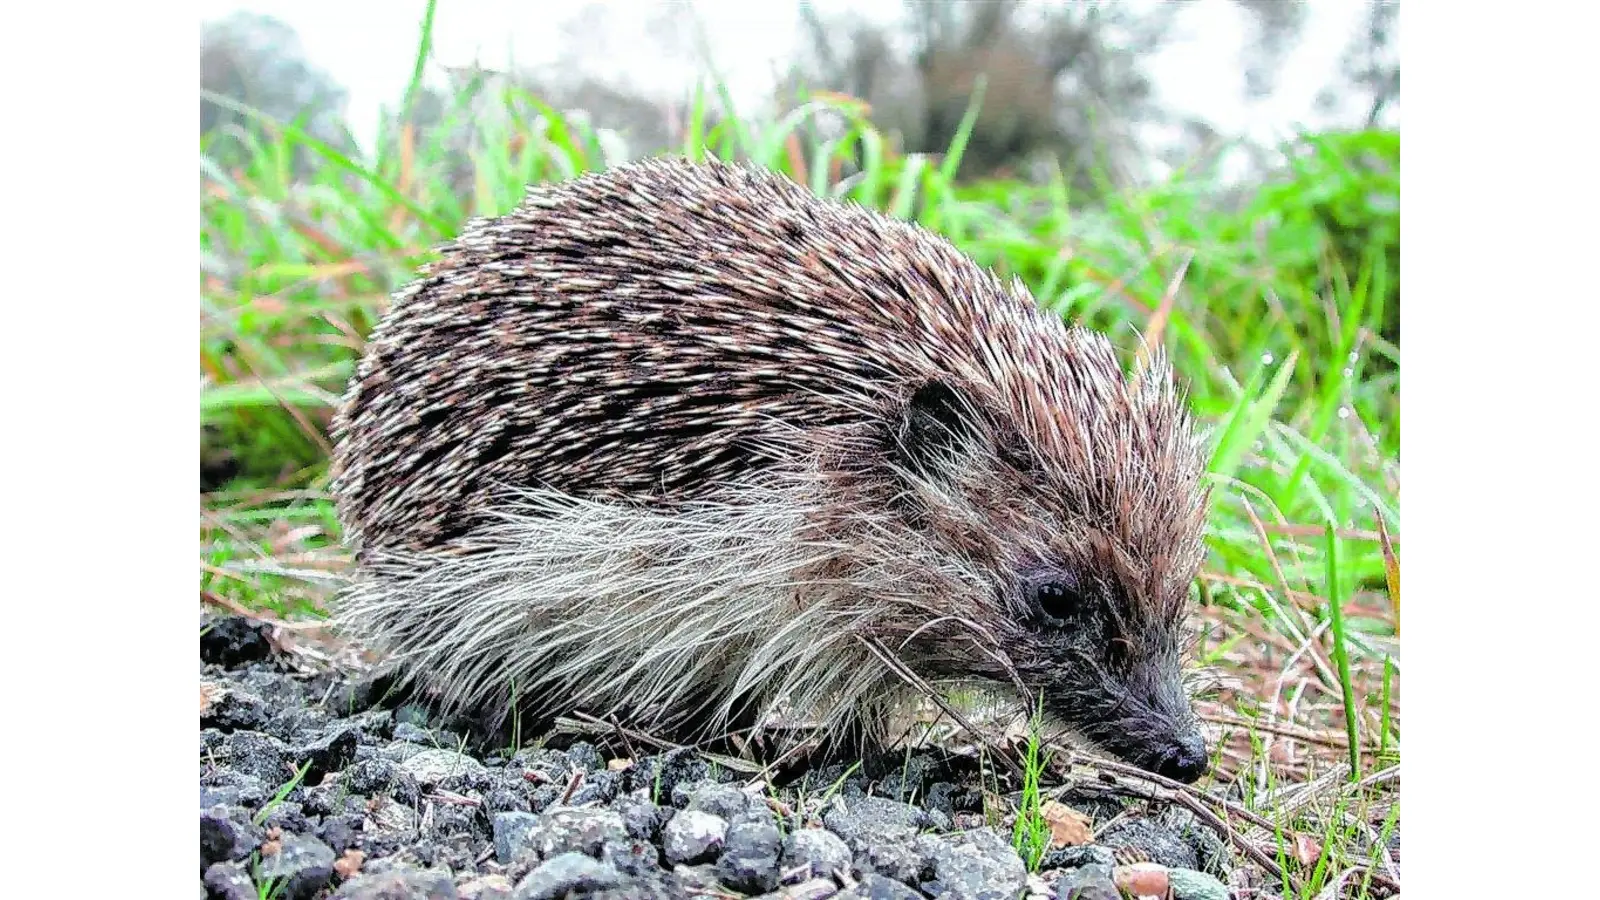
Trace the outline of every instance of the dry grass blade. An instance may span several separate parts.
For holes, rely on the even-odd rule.
[[[1394,626],[1396,637],[1400,635],[1400,602],[1399,563],[1382,513],[1375,510],[1379,538],[1384,560],[1386,582],[1394,616]]]
[[[1285,598],[1289,599],[1297,611],[1302,611],[1303,607],[1291,587],[1262,521],[1247,498],[1241,498],[1242,504],[1253,527]],[[1331,690],[1340,684],[1329,663],[1320,651],[1315,641],[1308,636],[1301,639],[1319,675]],[[1305,623],[1295,623],[1295,629],[1298,635]]]
[[[1194,256],[1193,251],[1189,251],[1183,257],[1169,283],[1156,309],[1147,321],[1144,333],[1143,354],[1146,359],[1161,343],[1164,331],[1170,318],[1177,294]]]

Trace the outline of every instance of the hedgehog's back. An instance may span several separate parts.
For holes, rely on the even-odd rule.
[[[427,549],[471,532],[499,486],[551,488],[578,496],[654,501],[698,496],[766,464],[761,440],[778,422],[803,429],[860,420],[919,375],[952,364],[928,348],[960,336],[977,297],[1014,303],[996,282],[937,237],[855,207],[826,203],[780,176],[734,166],[653,161],[535,191],[511,216],[473,223],[420,280],[405,288],[375,332],[336,423],[335,490],[349,535],[359,548]]]

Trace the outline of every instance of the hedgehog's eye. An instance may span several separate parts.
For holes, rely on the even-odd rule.
[[[1081,607],[1080,595],[1076,584],[1070,579],[1056,578],[1037,583],[1033,590],[1033,599],[1036,606],[1048,619],[1060,623],[1073,617]]]

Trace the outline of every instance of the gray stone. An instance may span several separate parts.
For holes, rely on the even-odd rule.
[[[638,762],[625,773],[622,791],[643,791],[646,798],[659,805],[670,805],[680,809],[688,803],[687,793],[680,794],[678,787],[683,784],[690,784],[709,778],[710,765],[690,748],[681,748],[658,756],[648,757]]]
[[[523,852],[530,852],[540,860],[547,860],[564,853],[575,852],[599,859],[608,846],[629,844],[630,840],[620,816],[612,810],[595,808],[579,809],[559,807],[547,811],[539,816],[539,820],[529,832],[522,846]]]
[[[221,862],[213,864],[206,869],[202,881],[207,896],[216,900],[259,900],[257,892],[250,876],[241,865],[231,862]]]
[[[946,835],[925,835],[917,838],[917,846],[926,860],[932,876],[922,886],[925,893],[954,900],[1013,900],[1027,887],[1027,868],[1010,843],[987,827]]]
[[[263,826],[268,829],[276,828],[283,832],[296,833],[309,833],[314,831],[304,813],[300,804],[292,801],[284,801],[271,806],[262,820]]]
[[[1064,875],[1056,882],[1056,900],[1122,900],[1122,896],[1116,886],[1111,874],[1112,866],[1092,861]]]
[[[200,844],[202,869],[215,863],[242,860],[260,843],[261,833],[252,823],[244,810],[219,805],[200,812]]]
[[[404,741],[420,745],[427,746],[437,743],[435,735],[427,728],[409,721],[402,720],[395,723],[392,730],[392,738],[396,741]]]
[[[329,815],[321,821],[317,836],[338,854],[350,848],[360,848],[365,818],[360,814]]]
[[[1129,848],[1137,851],[1147,860],[1171,868],[1200,869],[1200,863],[1194,848],[1172,829],[1153,820],[1145,818],[1134,818],[1115,823],[1097,838],[1097,843],[1113,849]]]
[[[340,776],[350,791],[358,795],[367,796],[388,791],[400,781],[410,781],[414,784],[415,780],[405,773],[399,764],[392,760],[382,757],[375,757],[354,763]]]
[[[238,731],[229,735],[217,753],[218,761],[226,765],[233,773],[254,776],[274,788],[287,782],[293,778],[293,772],[287,765],[287,746],[281,741],[268,735],[251,731]]]
[[[224,732],[245,731],[263,731],[269,720],[269,710],[264,700],[255,694],[241,689],[226,689],[217,696],[200,717],[202,727],[213,727]]]
[[[496,859],[502,865],[509,864],[526,840],[528,835],[539,822],[539,816],[521,812],[501,812],[493,815],[491,821]]]
[[[519,882],[513,895],[513,900],[558,900],[579,891],[593,891],[619,887],[622,883],[622,876],[613,866],[577,852],[565,852],[548,859]]]
[[[878,874],[867,873],[858,878],[855,886],[835,895],[836,900],[922,900],[924,895],[899,882]]]
[[[1040,870],[1073,869],[1086,865],[1097,864],[1110,868],[1117,864],[1114,854],[1110,849],[1096,844],[1049,849],[1040,863]]]
[[[660,872],[660,855],[656,847],[650,842],[641,840],[631,840],[625,843],[607,842],[600,857],[602,861],[609,863],[625,875],[636,877],[655,876]]]
[[[566,752],[566,757],[570,765],[585,773],[598,771],[605,768],[605,760],[601,753],[592,745],[586,742],[576,742],[569,747]]]
[[[717,863],[720,880],[729,887],[746,894],[762,893],[776,888],[779,880],[779,862],[783,845],[783,837],[776,827],[765,823],[747,822],[733,825],[727,831],[722,854]]]
[[[579,806],[594,803],[608,803],[616,798],[620,779],[617,774],[606,770],[591,771],[585,775],[581,784],[569,801],[570,805]]]
[[[403,867],[379,873],[363,873],[344,883],[332,896],[338,900],[457,900],[460,896],[449,874],[438,870]]]
[[[1168,872],[1170,885],[1174,900],[1228,900],[1230,895],[1226,886],[1214,876],[1194,870],[1181,868],[1170,868]]]
[[[793,882],[803,881],[812,877],[827,877],[838,871],[849,872],[852,862],[852,853],[844,841],[830,831],[816,828],[801,828],[790,834],[784,845],[784,868],[798,870],[792,877]]]
[[[751,900],[829,900],[838,896],[838,884],[833,878],[818,878],[790,884],[779,890],[759,895]]]
[[[1182,839],[1194,850],[1199,864],[1195,869],[1224,879],[1232,872],[1233,860],[1227,841],[1212,828],[1198,820],[1190,810],[1175,806],[1166,808],[1156,819]]]
[[[432,785],[452,776],[464,774],[482,774],[485,770],[482,764],[475,759],[455,751],[440,749],[427,749],[410,756],[401,763],[401,769],[412,776],[420,785]]]
[[[285,886],[275,895],[285,900],[296,900],[313,897],[333,875],[334,851],[316,838],[285,833],[279,839],[277,852],[261,858],[257,866],[257,876],[264,880],[280,881]]]
[[[624,799],[617,807],[629,835],[637,840],[654,841],[660,832],[665,810],[648,800],[628,800]]]
[[[363,824],[363,832],[400,837],[409,837],[415,833],[419,825],[418,812],[393,798],[380,796],[374,798],[367,810]]]
[[[511,900],[514,892],[514,884],[503,874],[490,874],[477,877],[464,882],[458,889],[461,900]]]
[[[418,754],[434,748],[407,741],[395,740],[384,745],[378,749],[378,756],[397,762],[402,762]]]
[[[673,876],[676,881],[687,889],[704,893],[710,893],[718,890],[719,886],[717,882],[718,877],[715,865],[707,863],[694,865],[679,864],[674,866],[672,870]]]
[[[722,849],[728,830],[727,821],[718,816],[698,810],[686,810],[676,814],[663,828],[661,838],[663,850],[669,863],[691,865],[713,860]]]
[[[317,783],[327,773],[341,770],[353,760],[358,744],[358,730],[353,724],[341,723],[324,726],[322,733],[306,743],[296,746],[291,752],[291,757],[310,766],[307,776],[307,783]]]
[[[824,825],[839,836],[859,853],[862,844],[886,841],[909,841],[930,824],[926,811],[911,805],[882,798],[865,796],[854,798],[835,797],[833,806],[824,816]]]
[[[688,786],[689,800],[684,809],[709,813],[731,823],[750,807],[751,798],[735,786],[707,781]]]
[[[873,872],[906,884],[918,884],[923,880],[925,861],[922,853],[909,841],[901,839],[891,839],[879,842],[859,841],[855,854],[855,863],[864,871]]]

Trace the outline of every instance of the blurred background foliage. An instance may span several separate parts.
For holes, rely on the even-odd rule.
[[[534,71],[442,67],[428,53],[430,5],[409,84],[364,145],[344,116],[345,90],[307,57],[293,29],[269,17],[243,11],[204,25],[201,44],[200,195],[202,590],[214,596],[292,604],[299,583],[338,565],[338,526],[324,492],[330,414],[388,297],[471,217],[505,213],[527,186],[664,152],[751,160],[784,172],[821,193],[862,203],[941,231],[983,264],[1022,278],[1043,305],[1108,332],[1132,357],[1147,338],[1171,350],[1213,446],[1212,471],[1220,485],[1205,601],[1265,610],[1286,595],[1344,593],[1356,604],[1352,622],[1375,638],[1394,633],[1375,527],[1399,535],[1399,130],[1383,125],[1400,100],[1395,5],[1371,4],[1319,100],[1324,110],[1348,110],[1342,123],[1267,144],[1227,133],[1158,101],[1146,64],[1172,37],[1176,4],[909,2],[894,22],[801,10],[799,51],[760,108],[739,109],[716,76],[715,57],[685,6],[661,6],[658,34],[704,55],[706,78],[666,97],[565,64]],[[1302,4],[1235,0],[1251,31],[1238,71],[1242,93],[1267,94],[1305,27]],[[1341,586],[1321,580],[1322,524],[1335,523],[1349,539]],[[603,39],[604,16],[577,16],[567,37],[573,62]],[[1293,633],[1281,609],[1268,617]]]

